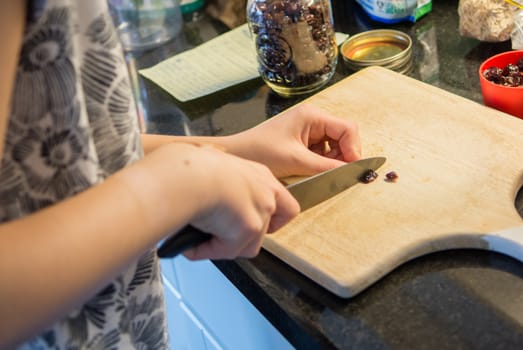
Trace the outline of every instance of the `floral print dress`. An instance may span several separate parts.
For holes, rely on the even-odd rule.
[[[34,0],[28,2],[27,21],[14,88],[4,153],[0,170],[0,223],[24,216],[76,194],[101,181],[111,174],[141,157],[142,153],[137,115],[124,58],[104,0]],[[151,251],[83,306],[52,326],[38,337],[21,345],[19,349],[140,349],[145,350],[168,349],[168,342],[163,292],[158,261],[155,252]]]

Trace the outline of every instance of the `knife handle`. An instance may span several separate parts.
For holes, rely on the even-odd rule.
[[[158,249],[157,253],[160,258],[171,258],[176,256],[180,254],[184,251],[188,249],[196,246],[211,239],[214,236],[199,229],[191,225],[187,225],[181,230],[176,234],[172,236],[163,242]]]

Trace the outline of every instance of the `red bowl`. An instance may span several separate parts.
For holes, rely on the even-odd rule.
[[[481,64],[479,68],[479,76],[484,103],[485,105],[515,116],[523,119],[523,86],[513,87],[509,87],[494,83],[486,79],[483,75],[483,71],[494,66],[502,69],[510,63],[514,64],[523,57],[523,50],[515,50],[506,52],[490,57]]]

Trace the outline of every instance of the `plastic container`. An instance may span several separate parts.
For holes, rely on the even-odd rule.
[[[182,15],[188,14],[201,10],[204,5],[205,5],[205,1],[203,0],[180,0],[180,7]]]
[[[481,64],[478,71],[484,104],[488,106],[523,119],[523,85],[516,87],[505,86],[488,80],[484,77],[483,72],[490,67],[497,67],[502,69],[510,63],[515,64],[523,57],[523,50],[518,50],[516,51],[509,51],[490,57]]]
[[[432,10],[432,1],[428,0],[356,0],[356,1],[368,15],[372,20],[380,22],[390,24],[406,21],[415,22]]]
[[[337,61],[338,51],[335,36],[331,4],[329,0],[249,0],[247,7],[247,20],[250,30],[254,37],[258,63],[258,70],[265,83],[278,94],[285,97],[308,94],[319,89],[327,83],[335,72]]]
[[[176,36],[180,33],[183,22],[179,0],[108,0],[109,9],[117,30],[123,47],[125,51],[142,50],[147,50],[163,44]]]

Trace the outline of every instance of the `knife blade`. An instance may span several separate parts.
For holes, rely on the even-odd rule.
[[[361,181],[362,177],[370,170],[376,170],[385,163],[386,157],[374,157],[351,162],[343,165],[309,177],[286,186],[293,197],[298,201],[302,212],[338,194]],[[186,250],[211,239],[213,235],[202,231],[191,225],[187,225],[179,232],[163,242],[158,249],[157,253],[160,258],[169,258],[174,257]]]

